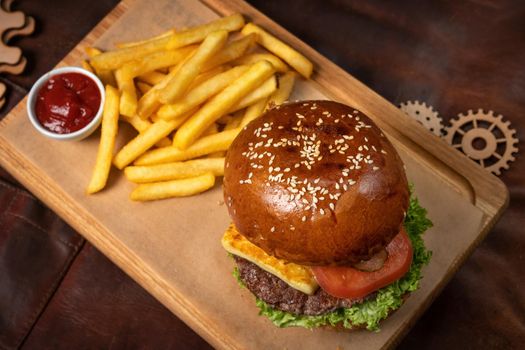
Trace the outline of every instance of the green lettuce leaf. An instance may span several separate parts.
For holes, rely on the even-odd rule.
[[[407,232],[411,240],[413,248],[413,259],[410,269],[405,276],[390,285],[378,290],[375,297],[348,308],[341,308],[329,313],[317,316],[297,315],[274,309],[263,301],[257,298],[256,303],[260,310],[259,314],[268,317],[277,327],[288,327],[295,326],[311,328],[329,325],[334,326],[341,322],[347,328],[364,326],[370,331],[378,331],[380,321],[386,318],[392,310],[399,308],[403,302],[403,297],[406,293],[416,291],[419,286],[419,282],[422,277],[421,272],[422,267],[428,264],[432,253],[425,247],[422,234],[433,225],[426,215],[428,211],[419,205],[418,199],[411,195],[410,203],[404,223]],[[233,273],[240,285],[244,287],[236,267]]]

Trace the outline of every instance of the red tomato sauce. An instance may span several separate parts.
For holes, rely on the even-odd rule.
[[[95,82],[89,77],[80,73],[66,73],[52,76],[42,87],[38,93],[35,107],[37,118],[43,127],[48,130],[58,134],[65,134],[74,132],[83,128],[93,120],[99,109],[101,102],[101,94]]]

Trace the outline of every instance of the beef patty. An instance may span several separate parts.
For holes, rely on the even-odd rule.
[[[330,295],[320,288],[312,295],[308,295],[290,286],[274,275],[262,269],[256,265],[245,259],[235,256],[235,260],[238,268],[240,277],[246,286],[254,295],[268,304],[273,308],[299,315],[321,315],[342,307],[351,307],[352,305],[363,301],[363,299],[354,300],[337,298]]]

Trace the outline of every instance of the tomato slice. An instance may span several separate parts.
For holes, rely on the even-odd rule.
[[[357,299],[362,298],[379,289],[392,283],[403,276],[409,270],[412,260],[413,253],[410,240],[404,228],[403,228],[386,247],[388,255],[382,268],[378,270],[370,272],[363,271],[350,267],[337,266],[331,267],[312,267],[312,271],[321,288],[331,295],[340,298]]]

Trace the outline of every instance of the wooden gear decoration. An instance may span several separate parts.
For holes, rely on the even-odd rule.
[[[417,100],[413,102],[409,101],[399,104],[399,108],[409,116],[416,120],[437,136],[441,136],[443,131],[443,123],[442,118],[438,117],[438,112],[434,110],[432,106],[427,106],[426,102],[421,103]]]
[[[450,126],[445,128],[446,131],[445,140],[455,148],[460,149],[469,157],[494,174],[500,175],[502,169],[509,169],[509,162],[516,160],[513,155],[518,151],[516,146],[518,141],[514,136],[515,130],[510,128],[510,121],[504,121],[502,115],[495,116],[493,111],[485,112],[481,109],[475,112],[469,110],[467,114],[459,114],[457,119],[450,119]]]

